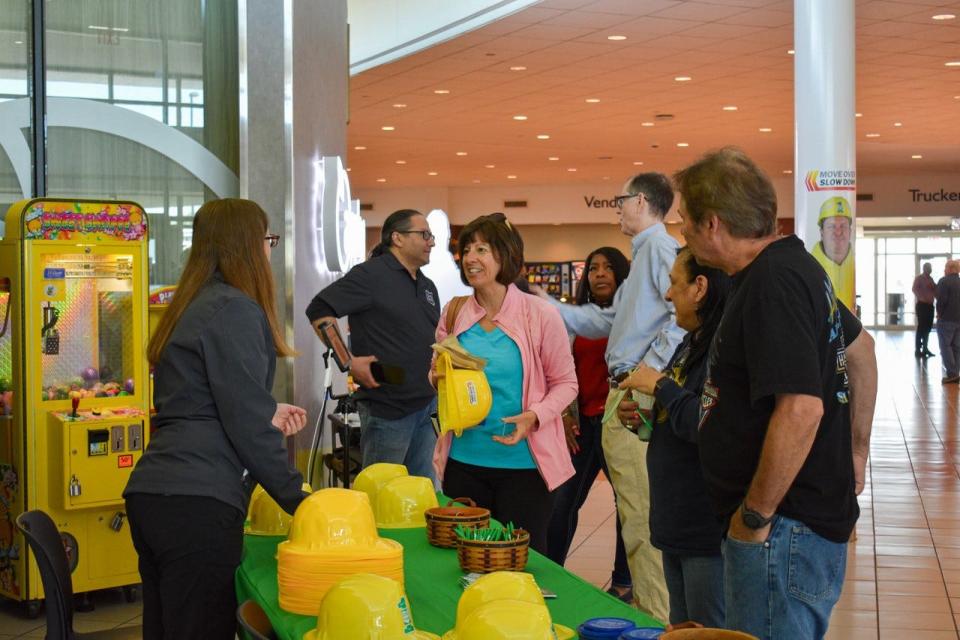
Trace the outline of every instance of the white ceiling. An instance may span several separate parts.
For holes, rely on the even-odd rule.
[[[618,181],[643,168],[671,173],[709,150],[729,143],[741,146],[773,175],[791,169],[793,160],[793,10],[791,0],[545,0],[535,6],[450,41],[351,78],[348,160],[353,184],[360,187],[423,187]],[[856,0],[857,118],[858,170],[862,174],[960,172],[960,67],[945,67],[947,61],[960,60],[960,3],[923,0]],[[956,20],[934,21],[933,14],[958,14]],[[626,41],[609,41],[608,35],[626,35]],[[673,114],[671,121],[656,120],[657,114]],[[676,82],[675,76],[690,76],[689,82]],[[722,111],[724,105],[737,105],[737,111]]]

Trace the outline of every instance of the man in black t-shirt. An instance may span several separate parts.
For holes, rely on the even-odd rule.
[[[711,348],[707,379],[701,399],[700,452],[706,484],[718,515],[729,523],[723,545],[727,626],[766,639],[822,638],[828,626],[830,613],[840,594],[846,563],[846,543],[858,518],[851,427],[851,398],[842,319],[842,312],[828,276],[795,236],[779,238],[776,233],[776,194],[768,178],[739,150],[727,148],[710,154],[676,175],[681,198],[682,232],[698,260],[733,275],[735,284]],[[865,463],[866,450],[857,448]]]

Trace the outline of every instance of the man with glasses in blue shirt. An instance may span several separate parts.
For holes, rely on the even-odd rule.
[[[362,466],[383,462],[404,464],[411,475],[434,478],[432,459],[436,438],[430,418],[436,407],[436,393],[428,380],[435,331],[440,315],[440,300],[436,285],[420,271],[429,261],[434,239],[425,217],[419,211],[404,209],[393,213],[385,220],[381,233],[381,241],[373,250],[368,260],[354,267],[343,277],[322,290],[307,307],[306,314],[319,336],[321,323],[348,316],[352,356],[351,375],[361,389],[357,394],[361,425]],[[374,377],[371,366],[378,362],[403,367],[403,379],[392,384],[380,383]]]
[[[663,299],[670,285],[669,276],[679,244],[668,234],[663,220],[673,204],[674,195],[670,180],[661,173],[641,173],[627,180],[616,200],[621,231],[632,238],[631,268],[628,277],[618,289],[611,306],[602,308],[594,304],[564,305],[548,297],[559,309],[569,332],[591,339],[610,336],[605,356],[611,384],[602,432],[602,444],[616,498],[634,591],[634,601],[637,607],[661,620],[669,620],[668,595],[664,580],[660,552],[651,545],[649,526],[649,490],[646,462],[647,443],[638,438],[636,430],[641,418],[638,412],[629,424],[622,423],[612,405],[619,396],[617,386],[640,362],[658,370],[664,369],[685,333],[676,324],[672,305]]]

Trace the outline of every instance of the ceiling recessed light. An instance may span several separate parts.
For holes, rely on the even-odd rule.
[[[654,122],[651,122],[647,121],[645,122],[641,122],[641,126],[646,127],[652,127],[654,126]]]
[[[387,179],[385,178],[377,178],[376,181],[382,183],[388,182],[387,181]]]
[[[455,155],[460,156],[467,156],[468,154],[468,152],[462,151],[457,151],[455,154]]]
[[[553,156],[547,158],[549,162],[550,161],[558,161],[559,159],[559,157]]]
[[[871,132],[865,134],[865,137],[870,138],[876,138],[880,137],[880,133]]]
[[[578,170],[575,168],[571,167],[566,170],[569,172],[575,172]]]
[[[640,166],[644,164],[643,161],[635,161],[634,160],[633,165],[638,166]]]
[[[911,156],[911,159],[922,159],[923,156],[919,154],[915,154]]]
[[[407,161],[403,160],[396,160],[395,163],[399,165],[405,165]]]
[[[513,119],[517,121],[524,121],[528,119],[529,118],[525,115],[515,115],[514,114]]]
[[[791,49],[787,50],[787,52],[788,55],[793,55],[795,54],[795,50],[794,49]]]
[[[518,178],[516,177],[518,176],[510,174],[512,175],[506,175],[507,179],[508,179],[512,180]]]
[[[603,176],[602,179],[606,181],[606,180],[610,180],[610,176]]]
[[[403,103],[394,103],[392,106],[392,107],[397,108],[406,108],[407,106],[407,104]]]
[[[726,105],[722,107],[722,110],[727,111],[737,111],[738,107],[734,105]]]
[[[446,89],[438,89],[434,90],[434,93],[440,95],[445,95],[450,93],[450,90]]]
[[[627,37],[622,35],[609,35],[611,36],[607,36],[607,39],[611,41],[622,41],[627,39]]]
[[[512,71],[523,71],[527,69],[527,67],[525,66],[511,66],[510,69]]]
[[[14,40],[14,44],[18,45],[22,45],[24,42],[21,40],[16,40],[15,42]]]
[[[539,134],[535,137],[540,140],[546,140],[550,139],[550,135],[546,134]]]
[[[380,128],[384,131],[394,131],[396,127],[392,126],[383,126]]]
[[[346,168],[346,171],[349,172],[351,171],[351,168],[347,167],[349,168]]]
[[[787,174],[789,175],[793,173],[794,172],[790,169],[786,169],[782,171],[783,174]]]
[[[772,128],[766,127],[762,127],[758,129],[759,132],[766,133],[772,132]]]
[[[438,174],[439,173],[435,171],[434,171],[427,172],[427,175],[430,176],[437,176]]]
[[[481,181],[478,179],[473,179],[472,182],[476,184],[479,184]]]
[[[600,99],[596,98],[589,98],[585,99],[586,104],[587,103],[595,104],[600,102]]]
[[[960,67],[960,61],[949,61],[945,63],[945,66],[950,67]]]
[[[495,168],[495,165],[493,164],[488,164],[483,166],[488,169],[492,169]]]
[[[693,79],[691,77],[687,76],[677,76],[673,79],[677,82],[685,82],[690,81]]]
[[[942,21],[947,20],[951,20],[956,18],[956,14],[939,14],[932,16],[933,21],[934,20]]]
[[[358,145],[354,147],[354,150],[366,150],[367,148],[366,146]]]
[[[859,112],[857,112],[856,114],[855,112],[855,117],[858,118],[862,117],[863,114]]]
[[[679,142],[675,144],[677,147],[686,148],[684,147],[689,147],[689,143],[683,142]]]
[[[911,216],[907,216],[907,220],[913,220],[913,217]]]

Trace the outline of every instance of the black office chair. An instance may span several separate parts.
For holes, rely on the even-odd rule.
[[[257,603],[252,600],[246,600],[237,608],[237,620],[242,629],[250,640],[277,640],[277,637],[268,618],[263,610]]]
[[[47,640],[133,640],[142,637],[142,627],[134,626],[87,633],[78,633],[73,630],[73,588],[67,555],[60,535],[53,520],[43,511],[35,510],[22,513],[16,518],[16,524],[24,535],[37,562],[46,598]]]

